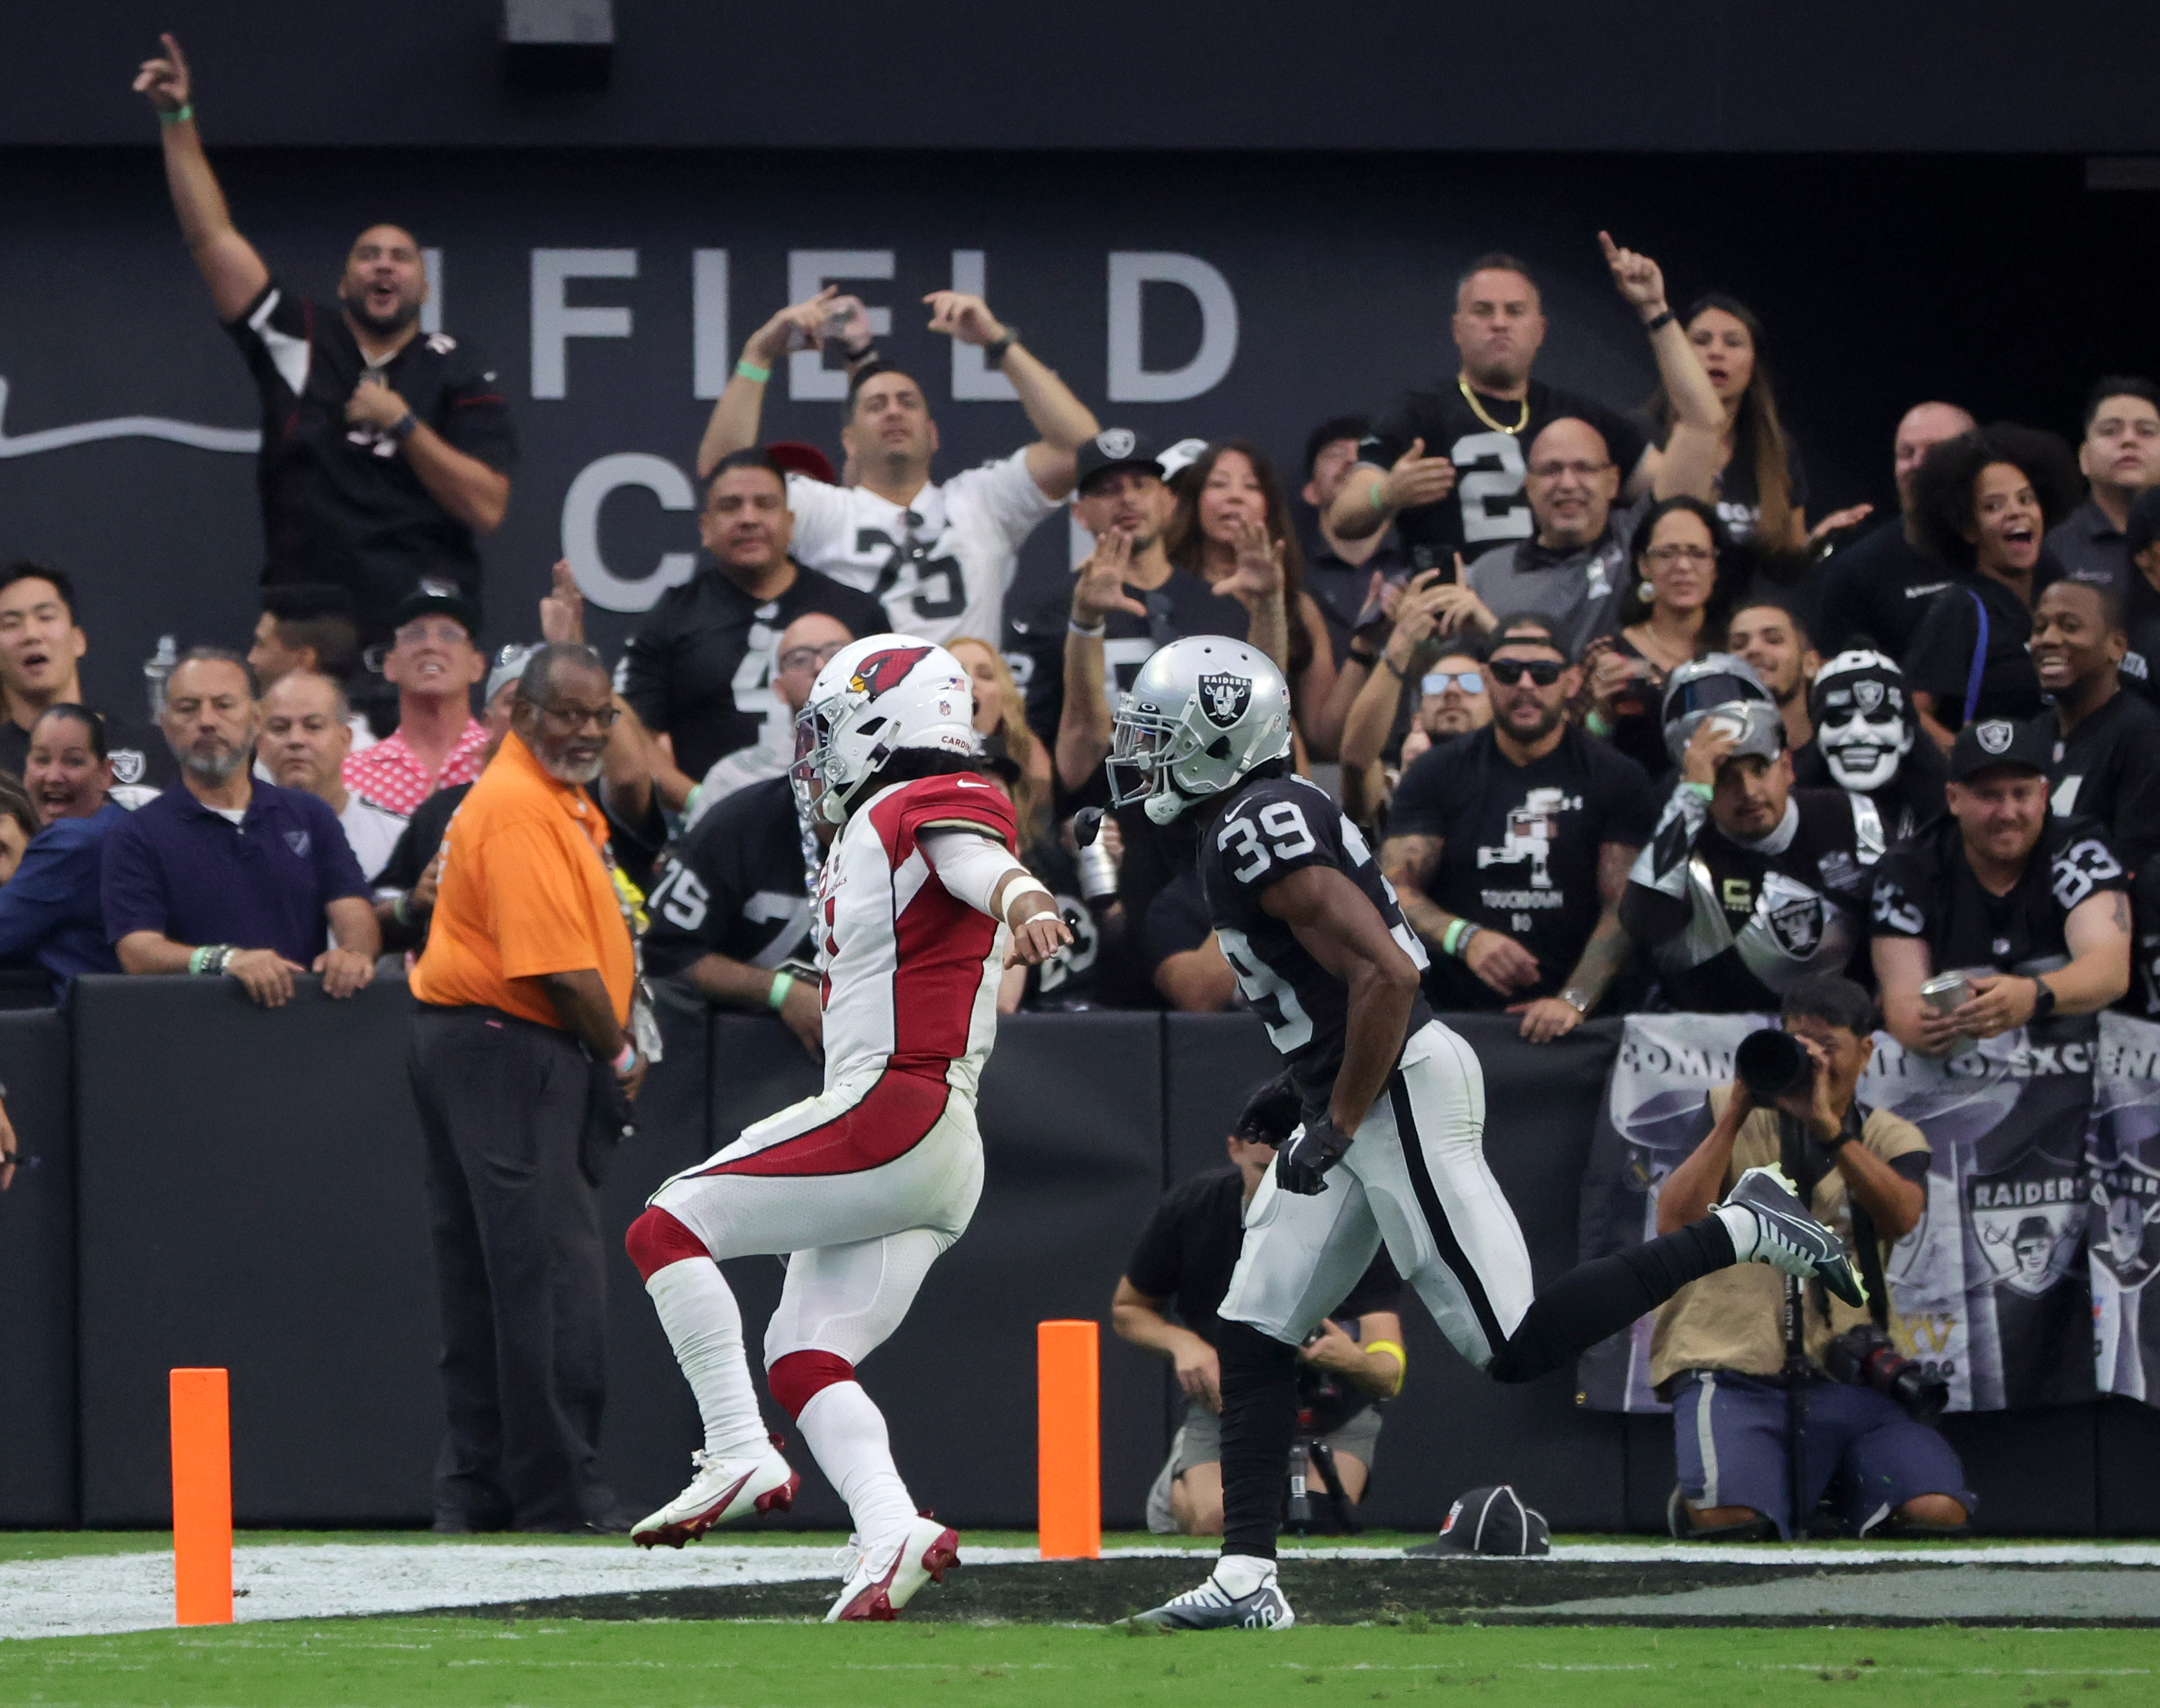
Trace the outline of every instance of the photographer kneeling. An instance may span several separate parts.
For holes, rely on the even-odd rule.
[[[1184,1417],[1148,1501],[1148,1529],[1157,1534],[1220,1534],[1223,1527],[1219,1366],[1213,1343],[1219,1310],[1240,1256],[1244,1207],[1303,1117],[1298,1093],[1285,1074],[1255,1092],[1226,1143],[1233,1166],[1198,1176],[1171,1190],[1151,1219],[1113,1297],[1112,1324],[1120,1339],[1170,1358],[1187,1399]],[[1374,1404],[1399,1393],[1405,1369],[1400,1318],[1394,1308],[1403,1283],[1383,1249],[1336,1311],[1299,1353],[1299,1442],[1310,1444],[1313,1461],[1307,1488],[1316,1503],[1332,1495],[1327,1473],[1331,1465],[1342,1498],[1339,1518],[1361,1499],[1369,1477],[1381,1420]],[[1172,1300],[1183,1326],[1168,1321],[1163,1310]]]
[[[1761,1032],[1742,1046],[1742,1077],[1709,1093],[1715,1123],[1706,1139],[1663,1182],[1657,1208],[1660,1234],[1706,1214],[1749,1166],[1781,1163],[1819,1220],[1843,1233],[1870,1290],[1865,1311],[1829,1298],[1817,1283],[1800,1290],[1806,1376],[1791,1392],[1784,1278],[1757,1265],[1739,1265],[1690,1283],[1660,1309],[1652,1339],[1651,1379],[1672,1404],[1680,1481],[1668,1516],[1675,1537],[1747,1540],[1791,1536],[1794,1426],[1804,1430],[1802,1513],[1810,1513],[1835,1478],[1851,1530],[1863,1535],[1960,1534],[1974,1503],[1955,1450],[1919,1417],[1940,1411],[1943,1390],[1890,1347],[1882,1254],[1918,1223],[1925,1209],[1929,1145],[1910,1121],[1857,1104],[1854,1089],[1872,1053],[1875,1005],[1858,985],[1839,975],[1819,973],[1796,981],[1782,1001],[1782,1027],[1806,1053],[1804,1060]],[[1794,1087],[1767,1105],[1748,1089],[1766,1079],[1756,1060],[1782,1055]]]

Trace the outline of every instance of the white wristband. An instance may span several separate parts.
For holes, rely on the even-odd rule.
[[[1084,626],[1068,618],[1068,632],[1078,637],[1100,640],[1105,636],[1107,632],[1107,619],[1101,620],[1093,627]]]
[[[1056,896],[1038,880],[1031,875],[1010,888],[1005,899],[1004,908],[1009,921],[1016,901],[1028,896],[1041,896],[1050,905],[1053,914],[1057,911]]]
[[[637,1058],[637,1051],[634,1041],[626,1040],[620,1053],[611,1064],[613,1071],[619,1077],[627,1072]]]

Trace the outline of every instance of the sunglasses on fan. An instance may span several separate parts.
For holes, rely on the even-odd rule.
[[[1557,681],[1565,667],[1555,660],[1493,659],[1487,661],[1483,667],[1493,678],[1503,685],[1514,686],[1519,684],[1526,673],[1535,685],[1541,687],[1551,685]]]

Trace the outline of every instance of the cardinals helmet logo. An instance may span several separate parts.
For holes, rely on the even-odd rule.
[[[850,691],[867,693],[872,700],[896,687],[932,649],[926,646],[879,652],[863,660],[847,685]]]

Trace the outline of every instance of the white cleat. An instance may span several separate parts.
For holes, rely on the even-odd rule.
[[[878,1548],[857,1550],[839,1597],[826,1614],[824,1622],[890,1621],[927,1582],[942,1582],[946,1572],[959,1565],[958,1533],[930,1518],[919,1518],[898,1538]]]
[[[1295,1616],[1278,1584],[1275,1561],[1225,1556],[1202,1586],[1178,1596],[1162,1606],[1134,1616],[1134,1623],[1190,1630],[1238,1628],[1286,1630],[1295,1624]]]
[[[678,1549],[714,1527],[740,1519],[790,1509],[801,1481],[776,1446],[761,1455],[716,1461],[700,1450],[692,1454],[695,1474],[689,1486],[676,1498],[637,1524],[631,1533],[632,1542],[646,1548],[662,1544]]]

